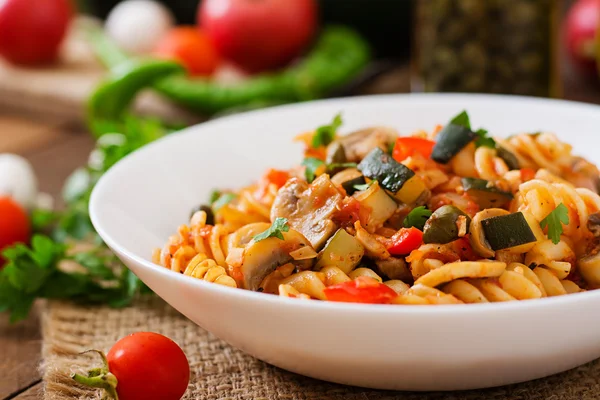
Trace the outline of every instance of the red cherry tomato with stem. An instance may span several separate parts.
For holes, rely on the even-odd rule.
[[[160,334],[149,332],[138,332],[120,339],[110,350],[106,356],[99,352],[105,361],[105,366],[94,371],[101,372],[99,376],[90,377],[75,374],[73,378],[78,382],[88,386],[106,389],[109,394],[114,394],[116,384],[116,392],[120,400],[156,399],[165,400],[179,400],[184,394],[189,383],[190,375],[190,368],[187,358],[179,346],[170,339]]]

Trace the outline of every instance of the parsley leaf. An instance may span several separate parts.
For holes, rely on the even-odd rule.
[[[488,131],[480,128],[475,132],[478,136],[475,141],[476,147],[487,147],[495,149],[496,147],[496,143],[494,139],[493,138],[488,136]]]
[[[432,216],[432,211],[428,210],[425,206],[420,206],[412,210],[405,218],[402,225],[406,228],[415,227],[423,231],[426,221]]]
[[[225,193],[220,195],[220,196],[217,200],[212,203],[212,208],[214,212],[216,212],[226,205],[230,203],[232,201],[237,197],[237,195],[232,193]]]
[[[355,185],[353,186],[356,190],[360,191],[364,191],[368,189],[370,186],[374,184],[375,180],[369,182],[368,183]]]
[[[223,193],[218,190],[213,190],[210,195],[209,200],[210,204],[214,204],[221,196],[222,194]]]
[[[566,225],[570,222],[568,214],[568,209],[562,202],[545,218],[539,223],[542,229],[548,228],[548,238],[551,239],[554,244],[558,244],[560,241],[560,237],[563,232],[563,224]]]
[[[330,125],[324,125],[317,128],[312,138],[311,147],[316,148],[329,145],[335,138],[338,129],[343,123],[340,112],[334,118]]]
[[[285,240],[282,232],[288,232],[290,228],[288,224],[288,220],[285,218],[278,217],[267,230],[257,235],[253,238],[255,242],[257,242],[271,237],[275,237],[281,240]]]
[[[450,121],[450,123],[455,125],[462,126],[468,129],[471,129],[470,119],[468,113],[464,110]]]
[[[304,159],[301,165],[305,166],[305,177],[308,183],[312,183],[315,179],[317,170],[322,166],[325,165],[325,162],[317,158],[310,157]]]

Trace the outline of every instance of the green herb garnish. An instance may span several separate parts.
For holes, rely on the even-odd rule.
[[[468,129],[471,129],[470,119],[468,114],[465,110],[453,118],[450,122],[452,124],[464,127]]]
[[[316,148],[329,145],[335,138],[338,129],[343,123],[340,112],[334,118],[330,125],[324,125],[317,128],[312,138],[311,147]]]
[[[232,193],[224,193],[219,196],[217,200],[212,203],[212,208],[214,212],[218,211],[223,207],[228,204],[232,201],[237,197],[237,195]]]
[[[475,132],[478,136],[475,141],[476,148],[477,147],[488,147],[494,149],[496,148],[496,144],[495,140],[491,137],[488,136],[488,131],[484,129],[479,129]]]
[[[316,177],[316,173],[317,169],[326,164],[325,162],[317,158],[310,157],[304,159],[301,165],[305,166],[305,177],[308,183],[312,183]]]
[[[370,186],[374,184],[375,180],[373,180],[369,182],[364,184],[355,185],[353,186],[356,190],[360,191],[364,191],[369,189]]]
[[[406,228],[415,227],[423,231],[426,221],[432,216],[432,212],[424,206],[420,206],[412,210],[405,218],[402,225]]]
[[[545,218],[539,223],[542,229],[548,227],[548,231],[547,235],[549,239],[551,239],[554,244],[558,244],[560,241],[560,237],[563,232],[563,224],[565,225],[569,224],[570,220],[568,214],[568,209],[562,202]]]
[[[209,201],[211,205],[213,204],[221,197],[222,193],[221,191],[217,190],[213,190],[210,195],[209,197]]]
[[[275,237],[281,240],[284,240],[283,232],[288,232],[290,228],[288,224],[288,220],[285,218],[278,217],[267,230],[257,235],[253,238],[255,242],[257,242],[271,237]]]

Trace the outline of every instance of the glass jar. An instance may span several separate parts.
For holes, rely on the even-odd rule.
[[[430,92],[475,92],[513,94],[548,97],[560,97],[558,62],[558,30],[561,5],[559,0],[416,0],[414,25],[412,90]]]

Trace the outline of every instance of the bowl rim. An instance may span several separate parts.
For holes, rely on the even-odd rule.
[[[189,277],[171,270],[147,260],[131,251],[115,241],[107,231],[102,223],[100,193],[106,191],[110,184],[129,164],[134,163],[139,155],[172,140],[181,140],[187,136],[196,135],[215,126],[238,120],[276,113],[283,110],[308,109],[327,104],[338,104],[342,107],[351,103],[387,101],[397,99],[445,100],[450,101],[472,100],[509,102],[516,101],[532,104],[575,108],[581,111],[600,113],[600,105],[568,100],[511,95],[455,93],[408,93],[359,96],[327,99],[283,105],[221,117],[188,127],[159,139],[136,150],[119,161],[113,166],[99,179],[90,196],[89,211],[91,222],[101,238],[115,253],[120,254],[142,267],[151,270],[167,279],[175,279],[180,285],[191,285],[198,290],[212,291],[219,295],[236,297],[240,300],[259,302],[263,304],[316,312],[364,313],[401,316],[406,315],[449,316],[477,314],[491,312],[498,315],[508,312],[530,312],[560,305],[566,306],[583,301],[600,300],[600,289],[560,296],[548,297],[539,299],[492,303],[460,304],[421,307],[383,304],[368,304],[325,301],[305,301],[220,285]]]

